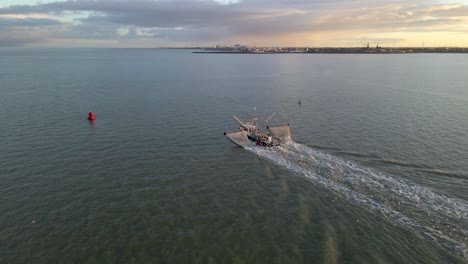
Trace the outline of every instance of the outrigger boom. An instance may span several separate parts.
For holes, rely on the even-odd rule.
[[[245,124],[238,118],[234,115],[233,116],[233,117],[240,125],[245,126]]]
[[[265,123],[269,122],[277,113],[278,112],[274,112],[266,121],[265,119]]]

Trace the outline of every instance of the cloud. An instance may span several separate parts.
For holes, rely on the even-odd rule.
[[[60,32],[60,26],[49,26],[43,27],[39,26],[27,27],[0,27],[0,47],[21,46],[29,46],[47,42],[54,32]]]
[[[266,0],[235,1],[191,0],[69,0],[33,5],[19,5],[0,8],[0,15],[19,14],[23,15],[46,14],[57,18],[49,20],[40,20],[0,21],[0,27],[48,26],[60,23],[59,19],[72,16],[78,17],[72,22],[63,25],[64,30],[53,37],[68,39],[110,39],[119,40],[132,38],[139,39],[146,39],[150,38],[178,42],[203,42],[242,39],[278,39],[293,35],[317,35],[334,32],[347,35],[352,38],[352,34],[360,31],[360,36],[385,32],[442,32],[464,32],[468,29],[463,26],[468,20],[468,6],[464,4],[444,4],[437,0],[422,0],[406,1],[392,0],[388,1],[380,0],[353,0],[344,2],[336,0],[278,0],[274,1]]]
[[[0,47],[17,46],[26,46],[32,44],[42,43],[47,41],[49,35],[61,27],[62,22],[56,19],[27,17],[25,18],[18,17],[0,16]]]
[[[41,18],[18,18],[4,17],[0,17],[0,28],[9,27],[42,27],[47,26],[60,25],[61,23],[60,21],[55,19]]]
[[[38,43],[44,41],[44,39],[40,38],[31,38],[25,37],[19,38],[7,36],[1,36],[0,34],[0,47],[19,47],[26,46],[32,43]]]

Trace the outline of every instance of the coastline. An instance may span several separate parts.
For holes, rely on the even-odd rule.
[[[439,53],[468,54],[468,48],[449,48],[443,47],[445,48],[301,48],[301,51],[295,48],[287,48],[274,51],[233,50],[234,51],[219,50],[199,48],[194,48],[198,51],[194,51],[191,53],[206,54],[408,54],[431,53]]]

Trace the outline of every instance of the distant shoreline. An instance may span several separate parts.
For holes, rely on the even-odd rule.
[[[411,54],[430,53],[459,54],[461,53],[468,54],[468,48],[389,48],[370,49],[364,48],[316,48],[314,49],[310,49],[306,51],[284,50],[279,51],[275,52],[267,51],[263,52],[251,51],[222,51],[208,50],[194,51],[191,53],[214,54]]]
[[[186,49],[197,50],[191,53],[210,54],[404,54],[427,53],[468,53],[468,48],[440,47],[414,48],[416,47],[396,48],[386,48],[382,47],[374,48],[263,48],[259,51],[251,50],[218,50],[215,48],[189,47],[178,48],[176,47],[163,47],[160,49]]]

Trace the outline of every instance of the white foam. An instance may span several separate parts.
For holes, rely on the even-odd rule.
[[[374,213],[382,215],[403,227],[410,229],[416,232],[453,253],[464,258],[468,259],[468,248],[465,242],[468,236],[468,206],[465,201],[435,193],[429,188],[414,184],[337,157],[294,142],[289,140],[278,147],[271,148],[251,147],[245,148],[254,153],[290,170],[314,183],[331,190],[351,202],[364,205]]]

